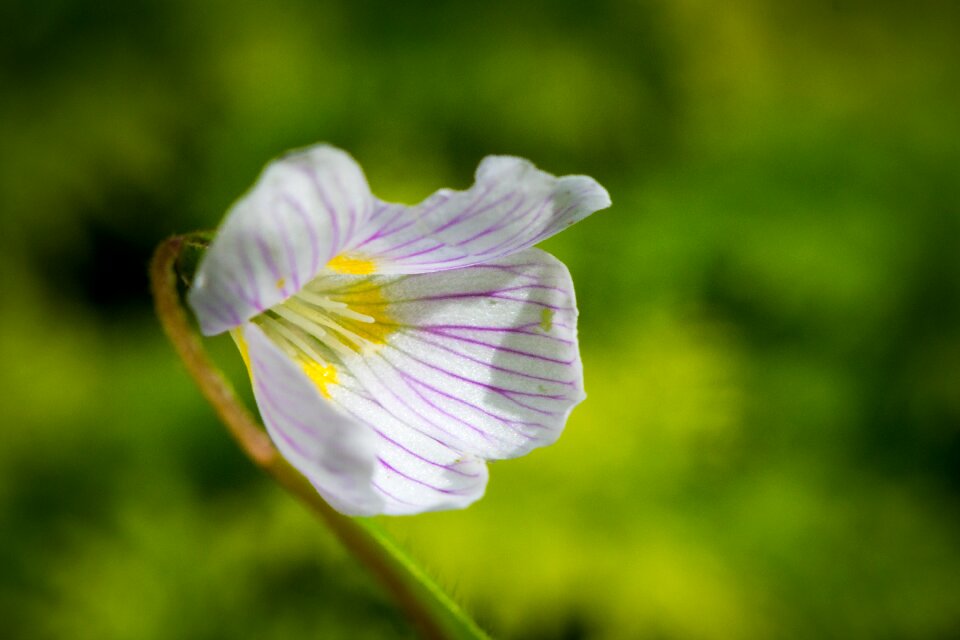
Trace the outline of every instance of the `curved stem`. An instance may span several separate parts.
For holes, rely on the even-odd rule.
[[[422,637],[432,639],[488,637],[372,520],[350,518],[337,512],[323,500],[310,483],[281,456],[263,429],[239,399],[230,384],[208,356],[183,307],[177,285],[176,263],[185,247],[203,248],[206,244],[203,234],[190,236],[174,236],[161,243],[155,252],[150,269],[151,287],[157,313],[165,332],[205,397],[213,406],[230,433],[250,459],[269,474],[282,486],[319,516],[354,557],[365,566],[392,596]]]

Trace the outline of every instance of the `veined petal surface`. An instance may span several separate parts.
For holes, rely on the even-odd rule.
[[[408,514],[465,507],[483,496],[488,477],[485,463],[475,457],[462,454],[423,434],[407,429],[369,397],[357,396],[350,406],[360,411],[345,411],[326,399],[295,358],[281,349],[256,324],[246,324],[242,330],[257,404],[271,438],[287,460],[315,485],[318,491],[334,508],[348,515]]]
[[[268,432],[278,449],[288,461],[312,482],[324,499],[338,510],[349,515],[363,515],[377,513],[383,509],[383,500],[373,488],[372,481],[376,465],[377,441],[372,429],[342,414],[320,396],[318,391],[293,360],[269,339],[257,325],[247,324],[242,327],[242,339],[238,341],[249,367],[256,401]]]
[[[199,267],[187,300],[196,313],[203,333],[212,335],[235,327],[300,290],[367,225],[374,202],[362,170],[347,153],[329,146],[319,145],[283,156],[268,165],[252,189],[233,205]]]
[[[399,276],[320,276],[316,283],[333,299],[375,320],[371,323],[347,323],[350,338],[327,357],[338,361],[338,381],[327,387],[332,400],[358,419],[386,430],[391,438],[426,437],[457,451],[487,459],[516,457],[558,439],[571,408],[583,399],[582,371],[576,338],[577,313],[571,279],[564,265],[544,251],[530,249],[484,264],[451,271]],[[324,337],[329,344],[336,330]]]
[[[419,273],[459,268],[489,261],[523,250],[564,229],[594,212],[610,206],[610,199],[605,189],[588,176],[557,177],[537,169],[530,161],[508,156],[488,156],[479,165],[473,187],[465,191],[440,190],[418,205],[410,207],[402,205],[378,202],[371,218],[347,252],[356,259],[369,261],[376,273],[392,274]]]

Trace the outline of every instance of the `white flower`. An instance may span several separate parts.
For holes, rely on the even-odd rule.
[[[490,156],[479,165],[474,186],[465,191],[440,190],[415,207],[386,203],[372,195],[360,167],[344,151],[321,145],[291,153],[269,164],[254,187],[233,206],[200,265],[188,298],[205,335],[231,331],[248,365],[259,410],[276,447],[337,510],[350,515],[401,514],[465,507],[483,495],[487,479],[485,460],[515,457],[557,440],[571,409],[584,398],[576,332],[577,311],[570,274],[560,261],[531,246],[611,203],[605,189],[586,176],[553,177],[518,157]]]

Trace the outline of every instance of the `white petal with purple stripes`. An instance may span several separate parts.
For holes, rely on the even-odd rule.
[[[342,414],[321,397],[320,393],[291,358],[270,340],[257,325],[249,324],[243,326],[243,338],[256,401],[268,432],[279,450],[289,462],[310,480],[325,499],[339,511],[352,515],[376,514],[383,509],[383,498],[372,488],[377,446],[375,434],[372,429]]]
[[[544,251],[529,249],[505,258],[458,270],[403,276],[321,276],[322,285],[332,298],[375,318],[378,328],[366,348],[345,351],[338,355],[339,383],[328,388],[333,401],[369,424],[384,424],[388,415],[397,429],[392,438],[408,432],[432,438],[453,449],[489,459],[514,457],[557,440],[571,409],[584,398],[581,366],[576,339],[576,309],[572,283],[564,265]],[[364,335],[362,324],[353,327],[360,336]]]
[[[377,273],[419,273],[458,268],[489,261],[523,250],[564,229],[594,212],[610,206],[610,199],[605,189],[588,176],[566,176],[558,178],[537,169],[530,161],[508,156],[488,156],[478,167],[474,186],[466,191],[441,190],[414,207],[378,202],[369,223],[348,250],[353,257],[373,261]]]
[[[373,200],[361,169],[349,155],[333,147],[319,145],[289,154],[270,163],[251,190],[233,205],[197,272],[187,299],[197,315],[203,334],[212,335],[233,328],[297,292],[366,228],[373,209]]]
[[[405,515],[431,511],[465,508],[483,496],[488,478],[488,470],[483,460],[475,456],[462,453],[439,440],[400,421],[362,388],[345,389],[338,386],[336,395],[341,401],[337,403],[343,411],[373,429],[378,437],[377,467],[371,484],[384,501],[382,513],[393,515]]]
[[[338,510],[349,515],[404,514],[465,507],[483,495],[487,480],[487,470],[483,461],[456,451],[431,438],[405,428],[369,398],[358,396],[347,411],[339,410],[323,397],[302,369],[255,324],[247,324],[243,329],[256,400],[270,436],[286,459],[310,480],[325,499]]]

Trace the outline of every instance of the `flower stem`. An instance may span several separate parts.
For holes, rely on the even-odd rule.
[[[207,234],[199,233],[183,236],[174,236],[161,243],[156,250],[150,268],[151,286],[157,313],[165,332],[191,375],[230,433],[250,459],[269,474],[283,487],[319,516],[350,553],[369,570],[393,598],[422,637],[430,639],[482,639],[488,637],[433,580],[373,520],[350,518],[339,513],[324,501],[310,483],[281,456],[263,429],[236,395],[231,385],[209,357],[181,302],[176,268],[185,248],[204,249],[207,242]]]

